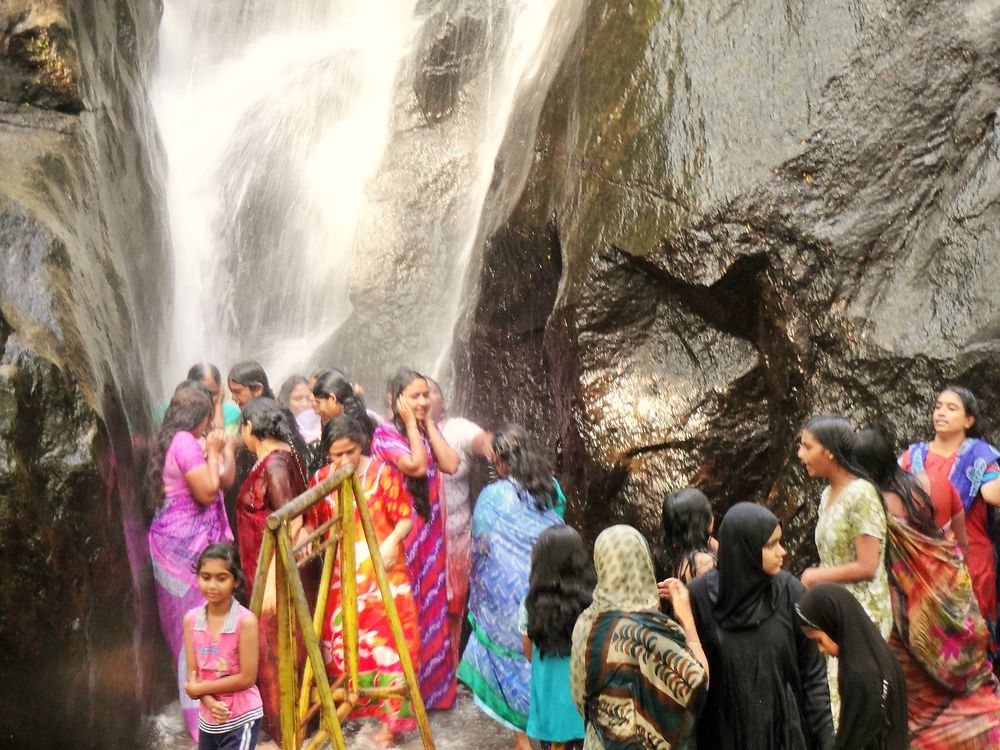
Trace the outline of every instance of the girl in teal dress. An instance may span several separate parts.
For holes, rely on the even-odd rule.
[[[591,604],[596,577],[590,557],[579,534],[570,526],[558,525],[549,527],[541,533],[532,550],[528,593],[521,605],[519,628],[526,657],[531,661],[530,699],[526,735],[541,742],[543,750],[569,750],[583,747],[584,721],[573,701],[570,690],[570,655],[573,629],[580,613]]]

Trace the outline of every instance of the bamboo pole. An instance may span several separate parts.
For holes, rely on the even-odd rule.
[[[331,738],[334,750],[347,750],[338,718],[338,712],[333,703],[329,682],[328,682],[318,640],[310,628],[304,627],[303,632],[307,654],[316,678],[316,685],[321,704],[324,727]],[[284,568],[289,572],[289,580],[291,591],[290,599],[299,623],[310,623],[310,615],[307,601],[295,561],[290,540],[286,533],[278,536],[278,548]],[[289,716],[294,720],[294,685],[293,692],[289,694],[291,701]],[[287,747],[298,747],[298,744]]]
[[[409,688],[410,700],[425,750],[434,750],[435,746],[431,733],[426,711],[413,665],[382,560],[377,537],[366,503],[361,501],[357,508],[373,564],[375,574],[388,618],[406,683]],[[365,498],[357,475],[353,474],[351,478],[355,496]]]
[[[263,534],[261,547],[258,557],[257,568],[249,608],[255,616],[260,617],[267,577],[274,548],[274,542],[273,531],[268,527]]]
[[[336,548],[328,547],[325,552],[315,611],[312,623],[314,634],[318,642],[321,635],[329,594],[329,590]],[[300,718],[300,722],[307,720],[303,717],[308,711],[310,702],[309,698],[314,675],[311,661],[307,659],[304,668],[303,680],[300,694],[298,711]]]
[[[298,747],[296,740],[294,694],[295,696],[296,646],[290,623],[295,622],[291,616],[289,601],[287,563],[282,553],[282,564],[276,565],[276,579],[278,634],[278,671],[280,698],[280,727],[283,747]],[[287,538],[287,528],[282,523],[276,532],[279,550]]]
[[[349,676],[348,689],[356,691],[359,687],[359,629],[357,603],[357,588],[355,534],[355,506],[364,505],[364,494],[355,495],[354,484],[347,477],[342,484],[339,492],[341,503],[341,514],[343,518],[343,536],[341,542],[341,587],[343,620],[342,624],[345,662]]]

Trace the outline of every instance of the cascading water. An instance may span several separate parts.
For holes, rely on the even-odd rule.
[[[176,381],[191,363],[208,357],[224,365],[244,356],[260,359],[277,383],[287,373],[316,364],[339,365],[363,382],[380,383],[388,367],[406,362],[434,372],[443,369],[463,297],[463,284],[486,225],[496,224],[499,194],[520,188],[524,170],[495,166],[529,158],[530,141],[508,157],[500,152],[505,138],[521,121],[534,124],[552,76],[579,20],[583,1],[530,0],[453,3],[409,0],[262,0],[237,4],[166,0],[160,32],[160,65],[151,90],[168,166],[168,207],[174,256],[174,299],[166,381]],[[450,30],[456,38],[455,54],[442,65],[452,74],[449,110],[429,112],[420,77],[435,45]]]
[[[383,385],[386,372],[403,363],[447,377],[449,352],[467,293],[464,288],[484,237],[503,219],[523,185],[532,153],[535,128],[547,90],[579,22],[585,0],[250,0],[240,3],[164,0],[159,67],[151,92],[167,164],[167,202],[174,255],[172,320],[165,381],[176,382],[193,362],[209,358],[224,367],[245,356],[261,360],[276,386],[285,375],[320,365],[339,366],[370,389]],[[161,748],[184,740],[168,723],[156,730]]]

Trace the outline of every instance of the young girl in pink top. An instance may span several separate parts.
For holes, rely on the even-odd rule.
[[[184,643],[189,680],[183,686],[189,697],[200,701],[199,718],[199,750],[250,750],[256,747],[262,716],[262,701],[256,684],[259,647],[257,618],[234,598],[234,592],[244,586],[244,574],[240,567],[236,550],[231,544],[210,544],[199,556],[195,568],[199,588],[206,603],[189,611],[184,618]]]

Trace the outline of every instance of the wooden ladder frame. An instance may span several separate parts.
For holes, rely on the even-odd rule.
[[[270,564],[275,563],[277,610],[281,740],[285,750],[316,750],[329,739],[334,750],[346,750],[341,723],[362,698],[409,700],[425,750],[435,750],[423,700],[379,550],[379,544],[355,467],[348,464],[267,517],[249,609],[259,618]],[[359,635],[355,549],[355,509],[362,526],[404,676],[404,685],[366,688],[359,685]],[[335,557],[341,565],[344,660],[347,672],[329,683],[319,644]],[[287,525],[333,491],[338,490],[339,512],[293,548]],[[323,564],[315,612],[310,613],[299,568],[322,554]],[[298,671],[296,625],[301,631],[307,655],[300,681]],[[305,726],[319,711],[321,729],[304,745]],[[310,701],[314,685],[318,701]]]

